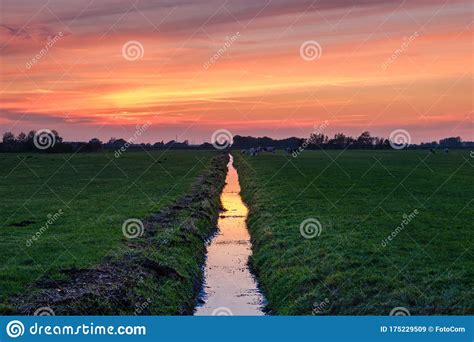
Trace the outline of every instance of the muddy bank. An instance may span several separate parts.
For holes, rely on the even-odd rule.
[[[221,154],[212,159],[210,164],[203,174],[195,183],[190,192],[165,209],[143,220],[145,230],[143,238],[126,241],[125,252],[109,257],[96,267],[88,269],[71,269],[63,270],[64,280],[55,280],[48,278],[43,278],[25,290],[23,295],[10,299],[12,309],[6,314],[32,315],[39,307],[50,307],[56,315],[187,315],[192,314],[202,282],[202,270],[205,259],[206,241],[216,227],[220,205],[219,196],[224,186],[229,156]]]

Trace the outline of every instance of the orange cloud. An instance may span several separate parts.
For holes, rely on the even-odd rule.
[[[396,128],[409,127],[417,132],[418,139],[436,139],[446,135],[472,136],[471,104],[472,84],[472,41],[471,24],[472,8],[467,1],[419,1],[382,4],[374,0],[355,7],[352,1],[322,1],[313,7],[311,1],[275,1],[267,7],[243,3],[227,4],[217,1],[203,1],[197,13],[197,5],[185,2],[165,5],[146,1],[134,7],[127,2],[115,1],[93,5],[85,10],[83,2],[72,2],[65,7],[45,8],[32,17],[42,6],[36,2],[7,2],[5,8],[10,15],[0,29],[1,75],[0,123],[8,130],[25,130],[43,125],[60,130],[67,137],[89,139],[90,127],[96,127],[104,138],[118,127],[132,127],[147,120],[169,131],[159,131],[167,137],[184,132],[196,140],[207,140],[215,128],[230,127],[237,133],[246,131],[279,136],[294,134],[307,135],[319,121],[330,120],[332,132],[344,130],[351,135],[366,129],[381,134]],[[307,61],[300,57],[300,45],[309,40],[316,40],[321,46],[321,56],[317,60]],[[126,60],[122,53],[123,44],[131,40],[141,43],[143,56],[135,61]],[[43,53],[48,41],[60,32],[62,36]]]

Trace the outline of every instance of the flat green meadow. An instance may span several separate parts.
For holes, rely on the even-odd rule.
[[[74,154],[0,154],[0,304],[5,304],[10,296],[24,293],[25,289],[44,277],[59,279],[65,276],[60,273],[63,269],[92,267],[108,256],[128,252],[127,241],[122,231],[123,221],[130,218],[142,219],[166,206],[190,190],[192,184],[208,165],[215,153],[202,151],[170,151],[134,152],[130,151],[116,158],[113,153]]]
[[[465,315],[474,313],[474,227],[473,222],[474,160],[467,151],[436,152],[407,150],[395,151],[350,151],[304,151],[296,158],[279,153],[275,155],[265,154],[253,157],[234,152],[236,165],[240,176],[243,197],[250,209],[248,224],[253,244],[253,254],[251,265],[268,300],[268,308],[272,314],[307,315],[386,315],[407,309],[411,315],[430,315],[434,314]]]
[[[411,315],[454,314],[465,315],[474,313],[474,275],[473,226],[474,160],[466,150],[432,154],[427,151],[304,151],[296,158],[279,153],[251,157],[232,151],[240,179],[243,198],[249,208],[248,224],[253,244],[253,254],[250,264],[266,297],[270,314],[307,315],[387,315],[398,310],[408,310]],[[139,314],[190,314],[195,304],[206,250],[205,239],[211,233],[218,209],[218,197],[223,181],[224,155],[216,165],[215,151],[129,151],[116,158],[113,153],[69,154],[0,154],[0,312],[13,313],[11,299],[29,293],[35,299],[35,286],[52,279],[67,287],[69,270],[90,269],[113,257],[128,273],[136,262],[130,256],[146,261],[151,270],[140,268],[136,276],[121,275],[127,284],[103,298],[99,295],[91,301],[54,302],[58,314],[69,312],[83,314],[95,306],[104,314],[132,314],[137,303],[141,305]],[[145,219],[153,217],[145,226],[153,228],[141,239],[131,241],[124,236],[121,225],[129,218]],[[184,197],[174,208],[171,216],[152,216]],[[200,197],[205,188],[192,187],[199,178],[207,182],[206,196]],[[100,293],[105,282],[90,293]],[[189,215],[194,215],[194,224],[187,221]]]

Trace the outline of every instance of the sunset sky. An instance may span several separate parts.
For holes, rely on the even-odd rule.
[[[447,136],[460,136],[465,140],[474,140],[472,108],[473,82],[473,1],[413,0],[409,1],[355,0],[272,0],[253,1],[183,0],[152,1],[94,0],[2,0],[0,34],[0,133],[56,128],[66,140],[88,140],[94,136],[107,141],[111,136],[129,138],[140,124],[152,123],[139,142],[152,142],[177,138],[197,143],[210,140],[215,129],[226,129],[234,134],[279,137],[297,136],[306,137],[327,119],[328,124],[323,133],[330,135],[340,131],[355,136],[366,130],[373,134],[387,137],[394,129],[405,129],[410,133],[414,142],[437,140]],[[316,41],[321,48],[319,57],[311,61],[300,48],[306,42]],[[138,58],[125,48],[138,42]]]

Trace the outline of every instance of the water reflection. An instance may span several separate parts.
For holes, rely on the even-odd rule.
[[[250,236],[247,229],[246,222],[248,211],[240,196],[240,186],[237,172],[233,165],[233,159],[230,155],[225,186],[221,195],[221,201],[225,210],[220,216],[218,222],[218,232],[209,245],[205,270],[204,303],[196,308],[195,315],[229,314],[238,315],[263,315],[262,306],[264,298],[258,289],[255,280],[248,269],[247,262],[251,252]]]

